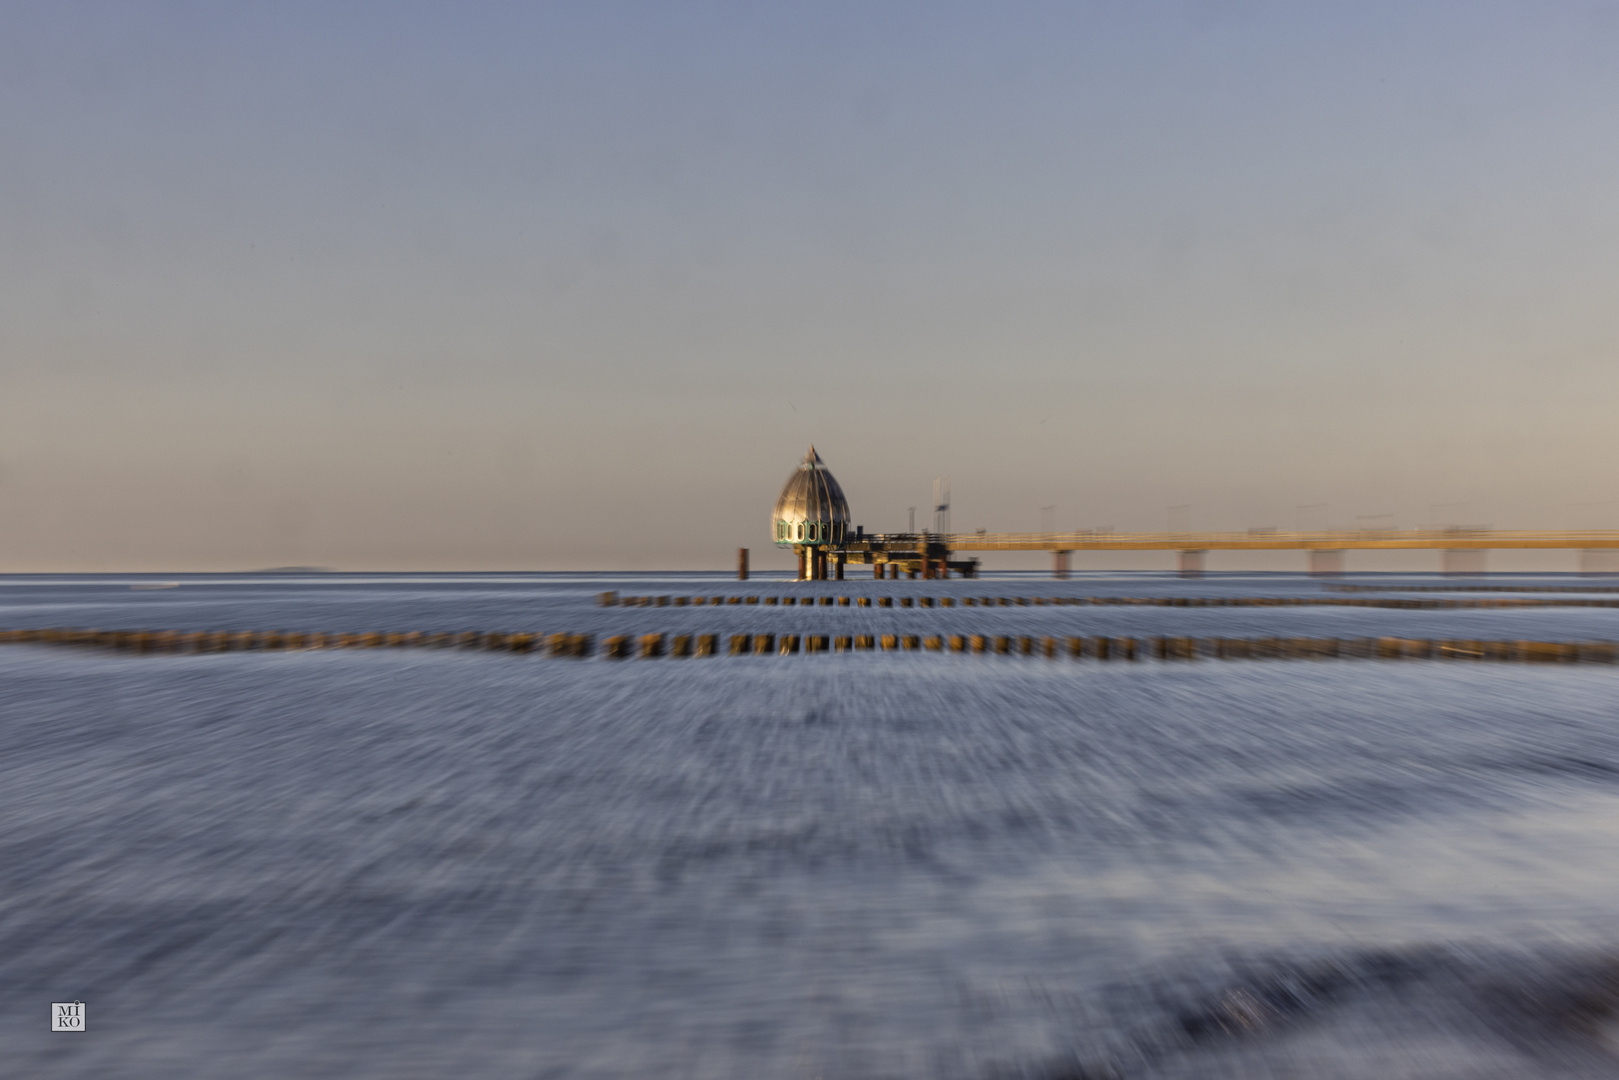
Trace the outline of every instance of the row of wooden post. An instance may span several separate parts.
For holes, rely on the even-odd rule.
[[[1614,642],[1558,642],[1513,640],[1372,638],[1049,636],[958,634],[677,634],[651,633],[605,637],[599,651],[607,659],[717,656],[723,650],[731,656],[783,655],[872,651],[958,653],[1084,658],[1134,661],[1148,656],[1165,661],[1206,658],[1228,660],[1297,659],[1463,660],[1542,663],[1616,663]],[[0,630],[0,643],[96,647],[143,654],[340,649],[456,648],[583,658],[596,654],[595,635],[575,633],[397,632],[335,633],[41,629],[37,630]]]
[[[853,634],[729,634],[729,656],[785,655],[871,651],[934,652],[1081,658],[1134,661],[1148,656],[1163,661],[1210,659],[1233,660],[1298,659],[1461,660],[1543,663],[1616,663],[1616,648],[1613,642],[1560,642],[1457,639],[1350,638],[1239,638],[1068,636]],[[610,636],[603,641],[603,655],[609,659],[706,656],[715,655],[722,636],[653,634]]]
[[[718,606],[722,605],[899,607],[904,608],[1075,605],[1102,606],[1219,607],[1327,606],[1409,610],[1501,609],[1560,607],[1619,608],[1619,599],[1595,598],[1502,598],[1497,597],[1424,599],[1401,597],[1031,597],[792,596],[758,595],[696,596],[622,596],[612,591],[598,595],[601,606]]]

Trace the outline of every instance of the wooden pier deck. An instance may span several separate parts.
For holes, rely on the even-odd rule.
[[[1310,573],[1328,577],[1343,572],[1343,553],[1352,550],[1434,550],[1442,552],[1445,574],[1476,574],[1484,572],[1483,553],[1491,549],[1573,550],[1581,552],[1581,569],[1587,572],[1619,572],[1619,530],[1498,530],[1471,526],[1436,529],[1368,529],[1321,531],[1287,531],[1123,533],[1098,531],[1021,533],[913,533],[857,534],[823,556],[841,579],[845,564],[872,564],[876,575],[942,577],[954,572],[971,577],[976,571],[976,560],[957,557],[959,553],[1001,551],[1052,551],[1055,577],[1067,577],[1069,553],[1084,551],[1176,551],[1183,577],[1202,574],[1207,551],[1301,550],[1308,553]]]

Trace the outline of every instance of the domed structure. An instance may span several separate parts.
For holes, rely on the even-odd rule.
[[[786,483],[774,508],[773,527],[775,542],[781,546],[818,547],[843,544],[849,528],[850,511],[840,485],[825,467],[812,445],[799,467]]]

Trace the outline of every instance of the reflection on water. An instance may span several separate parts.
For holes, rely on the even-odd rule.
[[[923,655],[585,662],[450,651],[135,657],[11,646],[0,650],[0,940],[1,1054],[30,1076],[1066,1077],[1586,1077],[1619,1075],[1612,1022],[1619,999],[1619,669],[1413,663],[1131,664]],[[526,576],[179,580],[177,589],[131,591],[132,578],[0,581],[0,624],[335,630],[797,631],[984,628],[986,632],[1471,636],[1611,639],[1619,613],[1598,609],[1445,612],[1331,608],[599,609],[591,599],[609,578]],[[1062,583],[1073,594],[1314,594],[1312,582],[1271,575],[1187,583],[1147,576]],[[820,583],[821,592],[994,592],[993,582]],[[92,1031],[72,1038],[45,1031],[49,1001],[88,1002]],[[1023,579],[1001,591],[1056,593],[1059,584]],[[756,591],[812,588],[754,581]]]

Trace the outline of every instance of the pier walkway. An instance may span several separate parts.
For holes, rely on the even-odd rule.
[[[1484,572],[1484,552],[1491,549],[1562,549],[1580,552],[1580,571],[1590,573],[1619,573],[1619,530],[1549,531],[1496,530],[1469,526],[1438,529],[1366,529],[1310,532],[1286,531],[1126,533],[1091,531],[1056,533],[917,533],[857,534],[826,554],[829,565],[836,565],[839,578],[846,563],[873,565],[875,576],[943,577],[954,571],[972,577],[977,561],[954,558],[956,553],[998,551],[1051,551],[1055,577],[1066,578],[1070,552],[1166,550],[1178,552],[1178,568],[1183,576],[1194,577],[1203,573],[1206,553],[1215,550],[1299,550],[1307,553],[1310,573],[1324,577],[1342,574],[1344,552],[1351,550],[1436,550],[1442,553],[1442,570],[1448,574],[1475,574]]]

